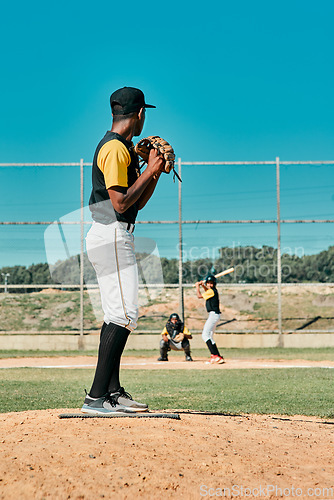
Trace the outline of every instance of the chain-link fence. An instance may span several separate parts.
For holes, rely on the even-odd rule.
[[[218,272],[233,265],[236,271],[218,282],[223,314],[217,332],[251,333],[334,332],[333,324],[334,288],[332,203],[334,199],[334,161],[290,161],[236,162],[185,162],[178,158],[177,169],[184,182],[172,184],[170,177],[166,176],[150,202],[151,210],[144,213],[155,214],[149,220],[139,217],[135,230],[140,280],[140,314],[138,332],[154,333],[160,331],[171,312],[178,311],[194,332],[200,331],[206,312],[194,293],[193,283],[209,272]],[[102,317],[95,277],[85,254],[85,236],[91,224],[87,203],[90,191],[90,164],[82,160],[76,163],[32,164],[0,164],[3,215],[0,220],[2,275],[0,311],[2,324],[0,330],[6,333],[21,332],[76,333],[81,336],[98,331]]]

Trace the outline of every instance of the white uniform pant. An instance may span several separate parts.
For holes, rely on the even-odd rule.
[[[213,337],[215,330],[216,326],[220,318],[220,314],[218,314],[210,310],[208,318],[203,328],[202,335],[202,339],[206,342],[211,339],[212,344],[215,344],[215,340],[214,342]]]
[[[128,224],[117,221],[107,225],[94,222],[86,237],[86,241],[87,255],[95,270],[99,286],[104,317],[105,324],[113,323],[117,325],[125,327],[131,331],[135,329],[137,325],[138,315],[138,273],[136,261],[133,235],[126,228]]]

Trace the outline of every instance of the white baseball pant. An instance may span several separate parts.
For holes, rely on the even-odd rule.
[[[116,221],[108,225],[105,225],[94,221],[87,235],[86,240],[87,255],[95,270],[99,286],[104,317],[105,324],[113,323],[117,325],[125,327],[131,331],[135,329],[137,325],[138,315],[138,273],[136,261],[133,235],[126,229],[128,225],[127,223]]]
[[[220,314],[215,313],[214,311],[210,311],[209,314],[208,318],[203,328],[202,335],[202,339],[206,342],[211,339],[212,344],[216,344],[213,338],[213,335],[215,331],[216,326],[220,318]]]

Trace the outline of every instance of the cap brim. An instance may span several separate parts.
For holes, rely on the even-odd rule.
[[[156,108],[156,106],[147,104],[145,104],[144,107],[147,108]]]

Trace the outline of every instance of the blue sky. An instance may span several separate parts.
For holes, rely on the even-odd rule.
[[[334,38],[332,26],[334,3],[328,0],[320,2],[284,1],[273,3],[261,1],[211,2],[208,8],[188,2],[126,2],[126,9],[111,2],[61,1],[54,4],[16,1],[2,6],[0,38],[3,49],[0,101],[0,162],[58,162],[91,161],[96,145],[110,125],[109,94],[123,85],[141,87],[148,101],[158,107],[148,111],[143,135],[159,134],[171,142],[178,157],[185,161],[211,161],[274,160],[277,155],[283,160],[334,160],[334,67],[333,60]],[[184,217],[189,219],[275,218],[275,172],[273,167],[183,167]],[[0,168],[0,207],[3,220],[53,220],[79,208],[78,169],[8,169]],[[290,167],[282,167],[282,216],[286,218],[334,218],[334,167]],[[187,227],[185,231],[185,248],[240,244],[276,244],[274,226],[228,226]],[[45,261],[43,227],[0,227],[0,266]],[[306,253],[314,253],[333,244],[333,225],[315,225],[283,226],[283,247],[303,247]],[[177,188],[166,175],[151,202],[139,217],[143,220],[176,218]],[[137,235],[155,237],[162,254],[176,257],[177,227],[138,226]],[[90,186],[89,171],[85,168],[85,197],[88,201]]]

